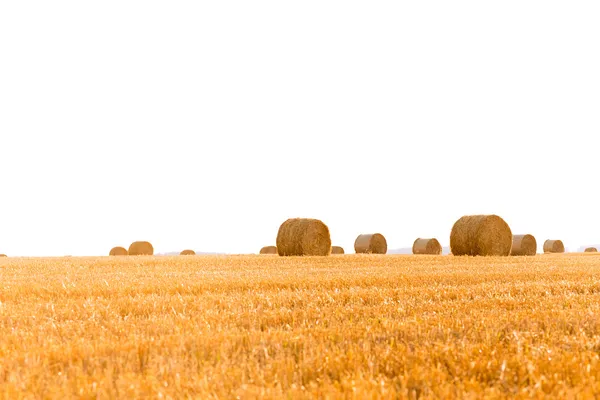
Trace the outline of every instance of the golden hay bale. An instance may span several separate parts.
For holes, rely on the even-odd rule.
[[[450,243],[451,253],[456,256],[465,255],[478,256],[509,256],[512,244],[512,233],[509,226],[501,217],[494,215],[473,215],[462,217],[456,221],[451,230]]]
[[[596,252],[598,251],[596,247],[589,247],[585,249],[584,252]]]
[[[128,251],[128,254],[133,256],[138,255],[153,255],[154,251],[152,244],[146,241],[136,241],[131,244]]]
[[[358,253],[383,254],[387,254],[387,242],[384,236],[378,233],[373,234],[362,234],[357,237],[354,244],[355,252]]]
[[[565,248],[563,242],[560,240],[547,240],[544,242],[543,249],[544,253],[563,253],[565,252]]]
[[[422,239],[424,238],[417,238],[413,244],[412,250],[413,254],[421,254],[438,255],[442,254],[442,247],[438,240],[434,238]]]
[[[128,255],[128,250],[123,247],[116,246],[118,247],[113,247],[110,251],[109,256],[123,256]]]
[[[345,254],[345,252],[343,248],[339,246],[332,246],[331,250],[331,254]]]
[[[511,256],[531,256],[536,255],[537,251],[537,242],[534,236],[529,234],[524,234],[520,235],[513,235],[512,243]]]
[[[193,250],[187,249],[182,251],[181,250],[180,255],[196,255],[196,252]]]
[[[316,219],[302,218],[291,218],[282,223],[279,229],[276,241],[277,251],[280,256],[328,256],[331,251],[331,242],[329,228],[321,221]]]
[[[261,248],[259,254],[278,254],[276,246],[265,246]]]
[[[7,255],[5,254],[0,254],[0,257],[7,257]]]

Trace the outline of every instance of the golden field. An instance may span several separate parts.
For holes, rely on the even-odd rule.
[[[0,259],[0,397],[5,398],[354,398],[589,398],[600,391],[600,255],[565,255],[501,258],[434,256],[392,256],[346,255],[326,257],[229,256],[131,257]]]

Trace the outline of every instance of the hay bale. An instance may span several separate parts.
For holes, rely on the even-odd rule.
[[[131,244],[128,251],[128,254],[133,256],[140,255],[153,255],[154,251],[152,244],[146,241],[136,241]]]
[[[331,254],[345,254],[345,252],[343,248],[339,246],[332,246],[331,250]]]
[[[316,219],[300,218],[291,218],[282,223],[279,229],[276,241],[277,251],[280,256],[328,256],[331,251],[331,242],[329,228],[321,221]]]
[[[278,254],[276,246],[265,246],[261,248],[259,254]]]
[[[442,254],[442,247],[438,240],[434,238],[422,239],[424,238],[417,238],[413,244],[412,250],[413,254],[421,254],[438,255]]]
[[[0,257],[7,257],[7,255],[5,254],[0,254]]]
[[[598,251],[596,247],[589,247],[585,249],[584,252],[596,252]]]
[[[182,251],[181,250],[180,255],[196,255],[196,252],[193,250],[187,249]]]
[[[544,242],[543,249],[544,253],[563,253],[565,252],[565,248],[563,242],[560,240],[547,240]]]
[[[124,256],[128,255],[128,250],[123,247],[118,246],[112,248],[109,253],[109,256]]]
[[[534,236],[529,234],[524,234],[520,235],[513,235],[512,243],[511,256],[531,256],[536,255],[537,251],[537,242]]]
[[[362,234],[357,237],[354,244],[355,252],[358,253],[381,254],[387,254],[387,242],[384,236],[378,233],[373,234]]]
[[[456,256],[464,255],[477,256],[509,256],[512,245],[512,233],[507,223],[500,217],[496,215],[472,215],[462,217],[456,221],[452,228],[450,239],[450,246],[452,254]]]

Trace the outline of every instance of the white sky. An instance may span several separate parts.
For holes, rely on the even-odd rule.
[[[561,238],[568,247],[600,242],[599,190],[600,160],[600,3],[596,1],[421,1],[409,2],[387,1],[104,1],[0,1],[0,252],[12,255],[104,255],[115,245],[127,246],[134,240],[151,240],[157,252],[190,249],[233,253],[256,252],[264,245],[274,244],[279,224],[289,217],[319,217],[329,226],[333,242],[349,252],[358,233],[380,232],[386,236],[389,248],[410,247],[416,237],[435,237],[448,246],[451,225],[463,214],[495,213],[506,219],[514,233],[534,233],[540,247],[545,238]]]

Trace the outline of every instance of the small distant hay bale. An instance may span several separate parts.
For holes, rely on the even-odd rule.
[[[345,252],[343,248],[339,246],[332,246],[331,250],[331,254],[345,254]]]
[[[276,241],[277,252],[281,256],[326,256],[330,255],[331,249],[331,241],[329,229],[323,222],[317,219],[301,218],[291,218],[282,223],[279,229]]]
[[[598,251],[596,247],[589,247],[585,249],[584,252],[596,252]]]
[[[7,257],[7,255],[5,254],[0,254],[0,257]]]
[[[442,247],[438,240],[434,238],[417,238],[413,244],[412,250],[413,254],[439,255],[443,254],[442,253]]]
[[[500,217],[496,215],[471,215],[462,217],[456,221],[451,230],[450,243],[451,253],[456,256],[466,255],[473,256],[509,256],[512,245],[512,233],[508,224]]]
[[[128,250],[123,247],[117,246],[118,247],[113,247],[110,251],[109,256],[124,256],[128,255]]]
[[[196,252],[193,250],[187,249],[182,251],[181,250],[180,255],[186,256],[184,255],[196,255]]]
[[[154,251],[152,244],[146,241],[136,241],[131,244],[128,251],[128,254],[132,256],[141,255],[153,255]]]
[[[511,256],[531,256],[536,255],[537,251],[537,242],[534,236],[529,234],[524,234],[520,235],[513,235],[511,254]]]
[[[362,234],[357,237],[354,244],[354,248],[356,253],[380,254],[387,254],[387,242],[384,236],[378,233],[372,234]]]
[[[544,253],[563,253],[565,252],[565,248],[563,242],[560,240],[547,240],[544,242],[543,249]]]
[[[276,246],[265,246],[261,248],[259,254],[267,254],[269,255],[274,254],[278,254]]]

